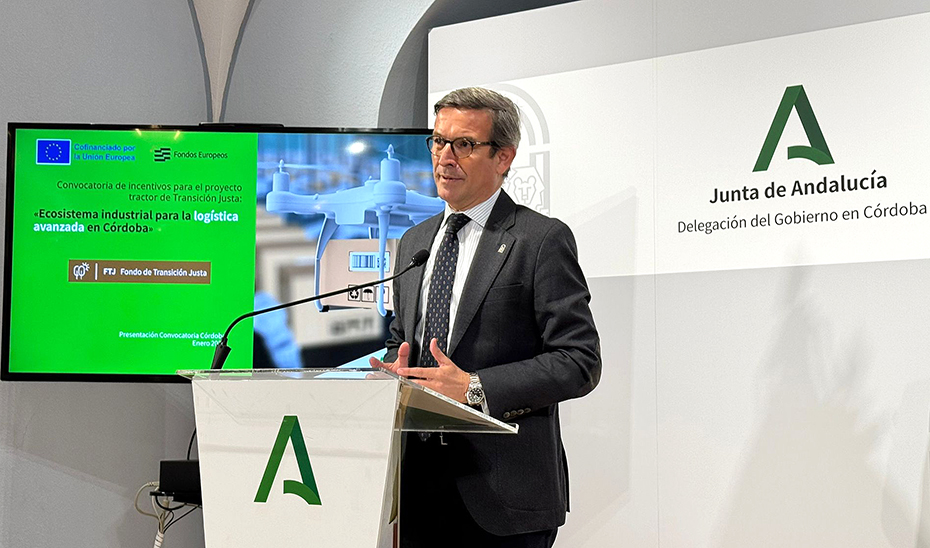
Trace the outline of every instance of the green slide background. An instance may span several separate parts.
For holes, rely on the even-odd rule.
[[[257,135],[253,133],[225,133],[164,131],[26,130],[17,131],[15,174],[14,246],[12,253],[10,372],[172,375],[177,369],[208,369],[213,352],[213,346],[193,346],[191,339],[119,338],[119,332],[193,333],[222,333],[233,317],[252,309],[254,299]],[[211,284],[113,283],[68,282],[68,260],[209,261],[212,265]],[[39,219],[34,216],[39,209],[55,209],[184,212],[225,211],[238,214],[239,222],[165,221],[137,221],[77,220],[84,225],[129,222],[152,226],[156,230],[146,233],[82,232],[34,232],[34,223],[71,223],[75,220]],[[130,202],[128,190],[59,190],[58,181],[242,185],[238,203],[177,202],[171,190],[167,202],[160,195],[156,202]],[[249,368],[252,361],[252,327],[249,319],[236,327],[230,338],[231,354],[225,368]],[[71,139],[72,165],[36,165],[36,139]],[[113,144],[134,146],[135,160],[125,162],[80,160],[79,144]],[[227,153],[227,159],[173,158],[165,162],[154,162],[154,150],[161,147],[179,151]]]

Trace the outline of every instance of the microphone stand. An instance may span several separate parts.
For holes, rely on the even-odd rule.
[[[229,325],[216,347],[210,370],[222,369],[226,359],[231,349],[228,345],[228,336],[235,325],[247,318],[278,310],[338,295],[354,290],[358,290],[373,286],[390,281],[425,263],[429,255],[428,250],[424,249],[416,253],[412,258],[410,264],[400,272],[392,276],[382,279],[355,286],[348,287],[323,294],[294,301],[259,310],[249,312],[238,317]]]

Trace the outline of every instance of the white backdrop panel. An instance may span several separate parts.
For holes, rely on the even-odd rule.
[[[570,462],[573,510],[559,537],[558,546],[720,546],[930,546],[927,461],[930,378],[922,364],[929,349],[922,335],[930,324],[923,287],[930,266],[926,215],[699,233],[678,231],[678,223],[777,213],[847,210],[898,203],[928,204],[930,121],[929,14],[871,21],[900,13],[902,3],[876,5],[845,18],[827,1],[792,12],[807,19],[797,27],[774,19],[752,28],[767,39],[690,52],[682,43],[705,43],[707,25],[684,28],[690,7],[679,6],[670,20],[666,8],[653,13],[652,29],[678,38],[671,54],[648,59],[618,51],[619,64],[592,67],[587,52],[610,41],[578,31],[600,18],[616,18],[624,2],[591,1],[540,10],[529,20],[516,15],[433,30],[430,44],[473,43],[495,36],[512,54],[495,60],[493,70],[455,62],[431,47],[431,101],[454,87],[483,84],[513,97],[529,119],[524,131],[536,137],[547,129],[540,174],[547,200],[527,200],[525,204],[565,220],[573,228],[592,291],[592,307],[604,344],[604,380],[591,396],[563,406],[564,435]],[[787,146],[810,144],[796,111],[792,109],[768,171],[751,171],[787,86],[803,85],[836,163],[821,166],[805,159],[787,159]],[[710,204],[714,189],[756,188],[795,183],[872,175],[886,177],[887,188]],[[507,41],[506,27],[535,24],[579,59],[576,70],[544,70],[531,45]],[[641,53],[650,33],[642,33],[634,50]],[[753,12],[733,6],[737,19]],[[800,28],[825,30],[786,36]]]
[[[656,265],[658,272],[672,272],[909,259],[930,257],[930,217],[925,210],[930,201],[930,157],[924,152],[930,140],[930,72],[923,69],[930,58],[930,13],[665,57],[657,59],[658,158],[656,162]],[[822,166],[804,158],[787,159],[788,146],[810,144],[797,113],[793,108],[767,171],[752,172],[785,89],[797,85],[803,85],[835,163]],[[839,181],[852,179],[887,178],[887,187],[818,194],[792,193],[796,184]],[[750,223],[755,216],[767,216],[773,224],[784,215],[836,212],[837,221],[756,227]],[[682,224],[723,220],[744,220],[747,226],[711,233],[682,231]],[[896,204],[925,206],[923,215],[872,218],[875,209]],[[786,187],[786,197],[767,198],[764,191],[772,183]],[[842,220],[842,211],[858,210],[858,220]],[[728,194],[730,201],[723,203],[714,197]],[[759,199],[745,200],[755,189]]]

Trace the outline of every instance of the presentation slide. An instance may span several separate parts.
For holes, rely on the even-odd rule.
[[[256,127],[148,127],[51,124],[10,124],[8,181],[5,314],[3,378],[62,379],[61,375],[89,380],[170,380],[178,370],[209,368],[214,348],[231,322],[243,313],[378,279],[381,270],[373,267],[379,244],[379,211],[390,211],[386,239],[398,238],[409,227],[441,211],[444,203],[435,196],[430,155],[425,143],[429,129],[348,129]],[[390,301],[386,290],[382,307],[366,294],[333,304],[325,314],[312,305],[281,310],[241,322],[230,334],[231,353],[224,368],[335,366],[382,347]]]
[[[166,131],[58,130],[20,129],[16,135],[15,162],[14,244],[12,248],[10,332],[9,372],[169,375],[182,368],[209,368],[213,348],[231,319],[252,308],[254,298],[257,134]],[[234,331],[229,342],[234,349],[228,367],[251,367],[252,332],[249,325]]]

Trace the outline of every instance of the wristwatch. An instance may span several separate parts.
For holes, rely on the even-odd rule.
[[[466,400],[469,406],[478,406],[482,405],[485,399],[485,394],[480,379],[476,373],[469,373],[470,381],[466,391]]]

